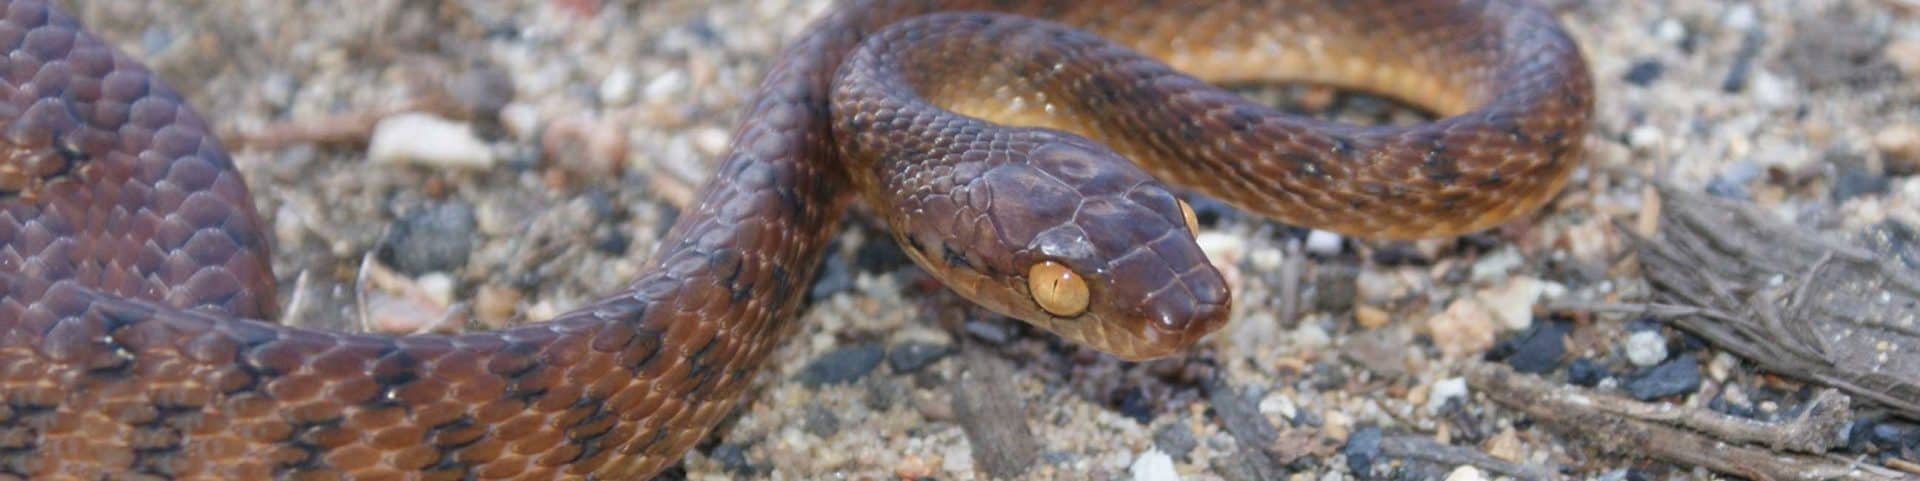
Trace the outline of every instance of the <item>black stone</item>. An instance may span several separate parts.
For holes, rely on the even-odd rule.
[[[410,276],[416,276],[432,272],[450,272],[464,267],[472,250],[477,224],[473,208],[464,202],[452,201],[414,211],[395,221],[381,253],[381,261]]]
[[[1154,433],[1154,443],[1157,448],[1174,459],[1184,461],[1197,446],[1198,442],[1191,430],[1182,422],[1171,422]]]
[[[1897,449],[1920,437],[1920,430],[1913,426],[1890,422],[1876,424],[1871,430],[1869,437],[1874,444],[1883,448],[1892,449]]]
[[[817,387],[822,385],[847,383],[865,376],[877,367],[885,356],[882,345],[870,343],[846,347],[827,353],[806,366],[798,376],[798,380],[809,387]]]
[[[1571,325],[1564,322],[1548,321],[1537,323],[1526,332],[1501,342],[1487,352],[1486,357],[1490,360],[1505,362],[1520,372],[1536,374],[1551,372],[1559,367],[1560,359],[1565,355],[1564,338],[1571,330]]]
[[[909,341],[893,346],[888,352],[887,360],[889,365],[895,373],[910,373],[921,369],[951,355],[954,351],[953,347],[948,345]]]
[[[1836,203],[1843,202],[1857,197],[1871,195],[1882,195],[1889,192],[1891,184],[1890,178],[1857,165],[1839,165],[1830,192],[1831,199]]]
[[[1366,427],[1352,433],[1342,451],[1345,456],[1349,469],[1357,477],[1363,479],[1372,479],[1372,469],[1381,456],[1382,431],[1376,427]]]
[[[1151,422],[1153,411],[1153,403],[1144,389],[1137,386],[1117,389],[1111,396],[1111,406],[1123,415],[1133,419],[1137,422],[1144,424]]]
[[[1644,87],[1649,85],[1659,78],[1664,72],[1664,67],[1658,60],[1650,59],[1640,59],[1634,63],[1623,77],[1623,79],[1633,85]]]
[[[733,444],[720,444],[711,452],[710,457],[722,464],[722,469],[728,472],[741,475],[754,475],[756,470],[747,459],[744,448]]]
[[[1759,53],[1766,39],[1764,30],[1756,28],[1747,32],[1721,85],[1722,91],[1728,93],[1737,93],[1745,90],[1750,81],[1752,74],[1754,60]]]
[[[1647,401],[1691,393],[1697,390],[1701,383],[1698,363],[1693,356],[1678,356],[1677,358],[1662,364],[1635,374],[1627,380],[1625,387],[1631,396],[1642,401]]]
[[[624,255],[630,246],[631,242],[630,238],[624,233],[618,230],[608,230],[599,236],[594,245],[594,249],[604,254],[616,256]]]
[[[823,262],[809,291],[809,298],[811,302],[819,302],[839,293],[854,290],[854,278],[849,265],[843,257],[837,254],[836,249],[829,248],[827,257]]]

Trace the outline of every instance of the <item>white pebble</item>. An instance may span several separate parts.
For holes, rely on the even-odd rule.
[[[1283,393],[1276,392],[1262,400],[1258,405],[1259,412],[1266,415],[1274,415],[1284,419],[1292,419],[1298,414],[1298,407],[1293,401],[1291,397]]]
[[[384,164],[414,163],[443,168],[491,168],[496,158],[489,146],[476,136],[468,124],[446,120],[430,114],[418,113],[404,113],[382,119],[375,127],[368,150],[371,161]]]
[[[1470,270],[1470,280],[1476,283],[1482,283],[1496,281],[1504,279],[1510,271],[1522,265],[1524,260],[1515,248],[1508,246],[1477,260]]]
[[[443,305],[451,304],[453,300],[453,294],[456,282],[450,275],[440,272],[429,272],[415,279],[416,285],[432,300]]]
[[[715,156],[725,152],[730,141],[730,134],[726,130],[718,128],[702,128],[693,132],[692,138],[695,147],[702,154],[708,156]]]
[[[1252,250],[1249,254],[1248,259],[1251,265],[1256,269],[1264,271],[1271,271],[1278,270],[1281,266],[1285,259],[1285,253],[1280,249],[1269,246],[1264,246]]]
[[[1129,468],[1133,481],[1177,481],[1181,479],[1175,470],[1173,462],[1169,456],[1155,448],[1147,451],[1138,456]]]
[[[970,446],[964,443],[958,443],[945,450],[942,455],[942,469],[950,473],[972,473],[974,469]]]
[[[657,76],[650,80],[643,89],[643,95],[648,102],[655,103],[660,103],[673,100],[669,97],[679,94],[686,89],[688,82],[688,76],[684,71],[676,69]]]
[[[1687,34],[1686,26],[1673,18],[1666,18],[1656,25],[1655,30],[1655,36],[1661,40],[1670,43],[1678,43],[1684,40]]]
[[[1324,347],[1331,344],[1331,338],[1327,331],[1320,327],[1317,322],[1304,322],[1292,332],[1291,339],[1297,347],[1312,348]]]
[[[1482,290],[1476,293],[1476,297],[1491,310],[1494,318],[1509,330],[1522,330],[1531,326],[1533,305],[1549,290],[1549,284],[1529,276],[1515,276],[1497,288]]]
[[[1312,230],[1306,240],[1306,248],[1308,252],[1315,254],[1329,256],[1338,254],[1341,250],[1342,237],[1332,232],[1321,230]]]
[[[1470,465],[1462,465],[1451,472],[1445,479],[1447,481],[1484,481],[1487,479],[1480,470]]]
[[[1753,5],[1746,3],[1740,3],[1730,8],[1722,19],[1722,26],[1730,30],[1739,31],[1745,31],[1754,27],[1757,22],[1757,13]]]
[[[1655,331],[1641,331],[1633,334],[1626,340],[1626,355],[1631,363],[1640,367],[1648,367],[1656,365],[1668,357],[1667,341],[1661,334]]]
[[[539,133],[541,125],[540,114],[536,107],[526,103],[518,102],[512,102],[503,107],[500,112],[501,123],[514,138],[522,140],[529,140]]]
[[[1661,143],[1664,137],[1663,133],[1659,128],[1649,125],[1642,125],[1632,129],[1628,135],[1628,144],[1635,149],[1648,149],[1656,147]]]
[[[1447,401],[1457,399],[1463,404],[1468,400],[1464,399],[1470,391],[1464,377],[1456,377],[1439,381],[1433,384],[1430,389],[1425,407],[1428,413],[1432,414],[1437,413],[1445,405]]]
[[[608,105],[624,105],[632,100],[636,81],[634,73],[629,69],[623,67],[615,69],[602,79],[599,89],[599,96],[602,102]]]
[[[1756,101],[1763,106],[1773,108],[1784,108],[1796,105],[1798,97],[1794,87],[1790,81],[1779,76],[1770,74],[1766,72],[1756,72],[1753,76],[1751,90]]]

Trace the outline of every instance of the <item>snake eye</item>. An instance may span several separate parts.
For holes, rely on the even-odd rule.
[[[1064,265],[1051,261],[1045,261],[1033,265],[1030,269],[1028,279],[1030,294],[1035,302],[1048,312],[1059,317],[1072,317],[1083,313],[1088,307],[1090,298],[1088,286],[1083,278]]]
[[[1198,235],[1199,228],[1196,213],[1186,201],[1182,200],[1177,201],[1191,235]]]

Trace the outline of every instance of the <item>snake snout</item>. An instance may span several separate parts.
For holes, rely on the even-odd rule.
[[[1230,291],[1221,275],[1209,266],[1202,266],[1190,272],[1167,280],[1167,286],[1143,303],[1141,313],[1145,330],[1151,332],[1144,336],[1181,347],[1217,330],[1226,323],[1230,309]]]

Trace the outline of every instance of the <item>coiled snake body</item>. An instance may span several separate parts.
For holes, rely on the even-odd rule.
[[[751,100],[719,169],[667,235],[644,275],[619,292],[546,322],[485,333],[396,337],[316,331],[270,324],[277,311],[263,232],[240,176],[203,121],[151,73],[39,0],[12,0],[0,22],[0,372],[0,479],[640,479],[673,464],[737,403],[753,374],[792,326],[804,288],[848,199],[862,198],[887,220],[909,256],[963,295],[988,307],[1124,358],[1175,354],[1223,323],[1229,300],[1224,283],[1193,244],[1191,214],[1155,177],[1283,221],[1374,239],[1443,236],[1479,230],[1533,210],[1556,193],[1576,164],[1593,102],[1589,74],[1577,48],[1546,11],[1518,0],[1444,0],[1140,2],[1125,6],[1095,1],[844,1],[787,47]],[[1287,116],[1199,81],[1299,80],[1373,91],[1433,110],[1441,120],[1406,127],[1358,127]]]

